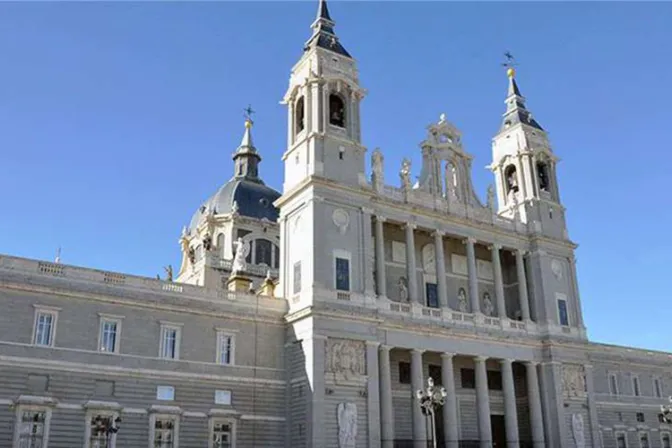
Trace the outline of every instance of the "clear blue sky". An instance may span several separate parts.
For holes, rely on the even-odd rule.
[[[167,264],[179,265],[178,235],[201,202],[232,175],[231,155],[243,134],[242,109],[250,102],[256,110],[255,143],[265,157],[260,169],[268,184],[281,189],[281,159],[286,137],[285,109],[279,103],[286,89],[290,67],[298,60],[316,10],[315,2],[131,3],[0,3],[0,253],[52,260],[58,246],[63,246],[63,262],[154,277]],[[578,272],[586,322],[593,340],[669,350],[671,236],[670,168],[672,164],[670,139],[672,3],[566,3],[330,2],[341,41],[358,60],[363,84],[370,91],[362,106],[364,144],[371,149],[379,145],[385,153],[388,178],[396,181],[401,158],[411,157],[418,175],[420,142],[426,125],[443,113],[463,131],[467,150],[475,156],[473,179],[482,197],[492,175],[483,168],[491,159],[491,139],[500,122],[506,88],[501,62],[503,50],[511,50],[521,63],[517,79],[535,117],[548,131],[560,159],[559,180],[571,238],[578,243]]]

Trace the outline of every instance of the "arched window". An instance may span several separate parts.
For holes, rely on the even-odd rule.
[[[515,194],[519,189],[518,184],[517,171],[515,165],[509,165],[505,170],[505,178],[507,190],[507,194],[513,191]]]
[[[537,162],[537,173],[538,177],[539,187],[541,191],[549,191],[549,184],[548,165],[544,162]]]
[[[273,245],[269,240],[263,239],[257,239],[255,242],[255,264],[259,265],[264,264],[270,267],[272,264],[272,251]]]
[[[340,95],[333,93],[329,95],[329,124],[340,127],[345,129],[345,105],[344,101]]]
[[[297,101],[295,105],[295,133],[297,134],[303,131],[305,127],[305,103],[304,98],[302,95]]]

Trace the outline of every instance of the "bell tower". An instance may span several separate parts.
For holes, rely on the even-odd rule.
[[[526,107],[525,102],[517,83],[515,69],[510,66],[507,71],[508,81],[508,92],[506,100],[506,108],[500,128],[493,140],[493,162],[490,168],[495,175],[495,183],[498,200],[498,214],[517,219],[527,224],[532,231],[556,238],[567,239],[565,223],[565,210],[560,201],[556,172],[556,166],[559,159],[554,155],[546,132]]]
[[[285,171],[283,190],[286,192],[306,178],[312,176],[322,177],[342,183],[353,185],[366,183],[364,155],[365,149],[361,144],[360,103],[365,94],[359,83],[356,62],[340,42],[334,31],[335,22],[331,19],[326,0],[320,0],[316,19],[312,25],[312,35],[304,46],[304,53],[292,70],[288,89],[282,101],[288,107],[288,126],[287,149],[283,156]]]

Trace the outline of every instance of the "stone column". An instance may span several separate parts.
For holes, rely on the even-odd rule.
[[[426,422],[426,418],[423,414],[415,396],[416,391],[424,388],[423,379],[423,363],[422,358],[423,350],[413,349],[411,352],[411,391],[412,421],[413,432],[414,448],[426,448],[427,444]]]
[[[288,147],[291,148],[294,142],[294,137],[297,124],[295,120],[295,106],[296,98],[291,98],[288,104],[288,112],[289,116],[288,123],[289,123],[288,128]],[[305,98],[304,100],[304,117],[305,115]]]
[[[368,437],[369,441],[368,446],[372,448],[381,448],[381,422],[379,388],[379,363],[378,350],[379,342],[375,341],[367,341],[366,346],[367,392],[368,424]]]
[[[448,300],[446,280],[445,257],[443,243],[443,233],[439,231],[435,231],[434,234],[436,272],[438,288],[439,302],[440,307],[444,308],[448,308]]]
[[[362,271],[364,278],[362,290],[367,297],[374,297],[375,293],[374,289],[373,268],[374,261],[373,260],[374,254],[373,241],[371,231],[371,219],[373,211],[372,209],[366,207],[362,207],[362,225],[363,243],[360,252],[361,256],[360,257],[361,263],[363,264]]]
[[[376,265],[376,273],[377,293],[379,298],[386,298],[386,282],[385,261],[384,238],[384,229],[383,229],[385,218],[378,215],[376,216],[375,239]]]
[[[588,402],[589,418],[591,429],[591,436],[595,447],[599,446],[600,434],[598,412],[595,398],[594,387],[593,369],[592,365],[585,365],[584,368],[585,379],[587,400]]]
[[[528,403],[533,444],[533,448],[545,448],[544,426],[543,422],[541,401],[539,387],[539,382],[537,374],[537,362],[525,362],[526,370],[526,375]]]
[[[442,385],[446,390],[447,394],[443,408],[444,430],[444,436],[445,448],[459,448],[459,435],[457,415],[457,402],[453,361],[454,355],[450,353],[441,353],[442,365]]]
[[[490,247],[491,249],[495,287],[495,293],[498,316],[501,318],[507,318],[503,284],[500,254],[501,245],[494,244]]]
[[[477,270],[474,245],[477,241],[475,239],[470,237],[465,240],[467,252],[468,279],[469,283],[469,293],[471,304],[471,309],[472,313],[480,313],[480,303],[478,287]]]
[[[503,359],[501,362],[501,370],[503,391],[505,411],[505,423],[507,442],[507,448],[519,448],[519,439],[517,411],[514,381],[512,365],[513,359]]]
[[[522,250],[518,249],[515,252],[517,272],[520,304],[523,321],[529,321],[530,319],[529,296],[528,298],[527,282],[525,270],[524,260],[523,258],[524,254]]]
[[[383,345],[379,346],[379,386],[380,408],[381,433],[382,445],[383,448],[393,448],[394,440],[394,420],[392,394],[391,381],[390,351],[391,347]]]
[[[486,363],[487,357],[479,356],[474,359],[475,365],[476,394],[478,426],[479,428],[480,448],[492,448],[492,436],[490,416],[489,394],[487,380],[487,374]]]
[[[417,275],[415,254],[414,231],[416,225],[412,223],[407,223],[405,227],[406,241],[406,254],[407,272],[408,284],[409,302],[420,302],[418,295]]]

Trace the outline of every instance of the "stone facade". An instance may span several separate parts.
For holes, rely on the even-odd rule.
[[[659,421],[660,407],[672,392],[671,354],[592,343],[586,338],[576,273],[575,244],[568,238],[553,152],[545,132],[527,109],[512,70],[502,127],[493,140],[493,184],[484,202],[475,194],[470,175],[473,157],[463,148],[460,132],[442,114],[420,143],[422,162],[417,184],[411,184],[412,168],[406,159],[399,170],[399,188],[385,181],[383,150],[373,150],[369,176],[365,169],[359,105],[366,91],[360,86],[356,63],[338,40],[324,0],[302,58],[293,68],[284,102],[288,105],[288,134],[283,191],[276,194],[259,180],[249,118],[236,161],[235,177],[200,207],[180,237],[183,260],[175,282],[0,255],[0,447],[162,447],[421,448],[435,433],[438,447],[670,448],[672,425]],[[448,392],[434,424],[422,414],[414,395],[430,376]],[[231,275],[232,265],[244,266]]]

